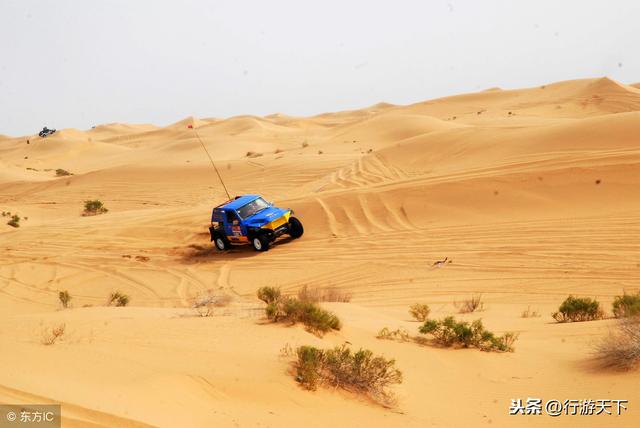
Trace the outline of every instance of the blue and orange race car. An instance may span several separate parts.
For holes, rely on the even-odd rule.
[[[243,195],[230,200],[214,208],[212,212],[210,231],[211,239],[219,250],[223,251],[229,249],[232,244],[243,244],[250,243],[256,251],[267,251],[272,243],[279,237],[286,234],[295,239],[301,237],[304,232],[302,224],[293,214],[293,210],[278,208],[258,195]]]

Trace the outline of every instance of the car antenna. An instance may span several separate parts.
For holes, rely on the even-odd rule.
[[[231,199],[230,195],[222,178],[214,162],[205,145],[194,126],[190,123],[187,127],[193,130],[197,138],[201,144],[211,163],[223,187],[228,198],[228,200],[232,200]]]

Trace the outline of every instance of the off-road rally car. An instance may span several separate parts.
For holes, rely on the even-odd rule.
[[[51,135],[56,132],[56,129],[50,129],[45,126],[39,133],[38,135],[43,138],[45,138],[50,135]]]
[[[301,237],[304,231],[302,224],[293,214],[293,210],[277,208],[258,195],[242,195],[230,200],[214,208],[212,212],[210,232],[211,239],[219,250],[228,250],[232,244],[243,244],[250,243],[256,251],[267,251],[272,243],[279,237],[286,234],[295,239]]]

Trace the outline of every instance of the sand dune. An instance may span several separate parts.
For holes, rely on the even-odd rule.
[[[569,294],[598,298],[608,311],[614,296],[640,288],[640,146],[640,89],[604,78],[576,80],[517,90],[497,89],[400,106],[382,103],[367,108],[300,118],[280,114],[213,119],[185,118],[168,126],[110,124],[83,131],[66,128],[49,137],[0,137],[0,210],[20,215],[20,228],[0,224],[0,360],[0,402],[63,403],[63,427],[182,426],[458,426],[637,426],[640,373],[597,370],[589,359],[593,343],[610,331],[612,320],[556,325],[550,315]],[[335,346],[347,342],[396,359],[405,381],[394,389],[398,404],[391,410],[349,392],[323,388],[313,392],[301,389],[291,374],[290,358],[279,355],[285,345]],[[221,254],[208,241],[210,209],[227,198],[197,136],[211,153],[232,194],[257,192],[281,206],[293,208],[306,227],[303,239],[283,242],[264,254],[242,246]],[[419,323],[411,321],[406,308],[414,302],[428,302],[434,318],[455,315],[470,321],[480,317],[490,330],[520,332],[515,353],[498,354],[378,340],[375,336],[382,327],[403,328],[416,336]],[[353,295],[350,303],[324,303],[342,319],[343,330],[319,338],[296,326],[266,324],[255,291],[263,285],[277,285],[290,294],[303,287],[333,287]],[[508,416],[511,398],[628,399],[630,408],[623,416],[541,417]],[[207,318],[195,317],[190,305],[206,289],[230,295],[234,300]],[[453,303],[481,292],[487,309],[478,314],[458,315]],[[41,344],[42,331],[64,322],[66,335],[52,347]],[[82,217],[83,201],[99,198],[110,211],[105,215]],[[129,308],[106,307],[107,296],[116,289],[132,297]],[[60,309],[58,291],[67,289],[73,298],[71,309]],[[541,318],[520,318],[527,306],[541,313]],[[432,263],[446,256],[454,262],[438,270]],[[56,168],[66,168],[73,176],[55,177]]]

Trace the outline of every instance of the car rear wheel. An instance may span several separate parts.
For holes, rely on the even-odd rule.
[[[291,217],[289,220],[289,233],[291,237],[295,239],[300,237],[304,234],[304,229],[302,223],[295,217]]]
[[[270,244],[269,240],[266,236],[262,235],[261,236],[257,236],[252,239],[252,244],[255,250],[258,251],[267,251],[269,248],[269,244]]]
[[[229,250],[230,244],[226,238],[221,235],[217,235],[214,240],[216,248],[221,251]]]

